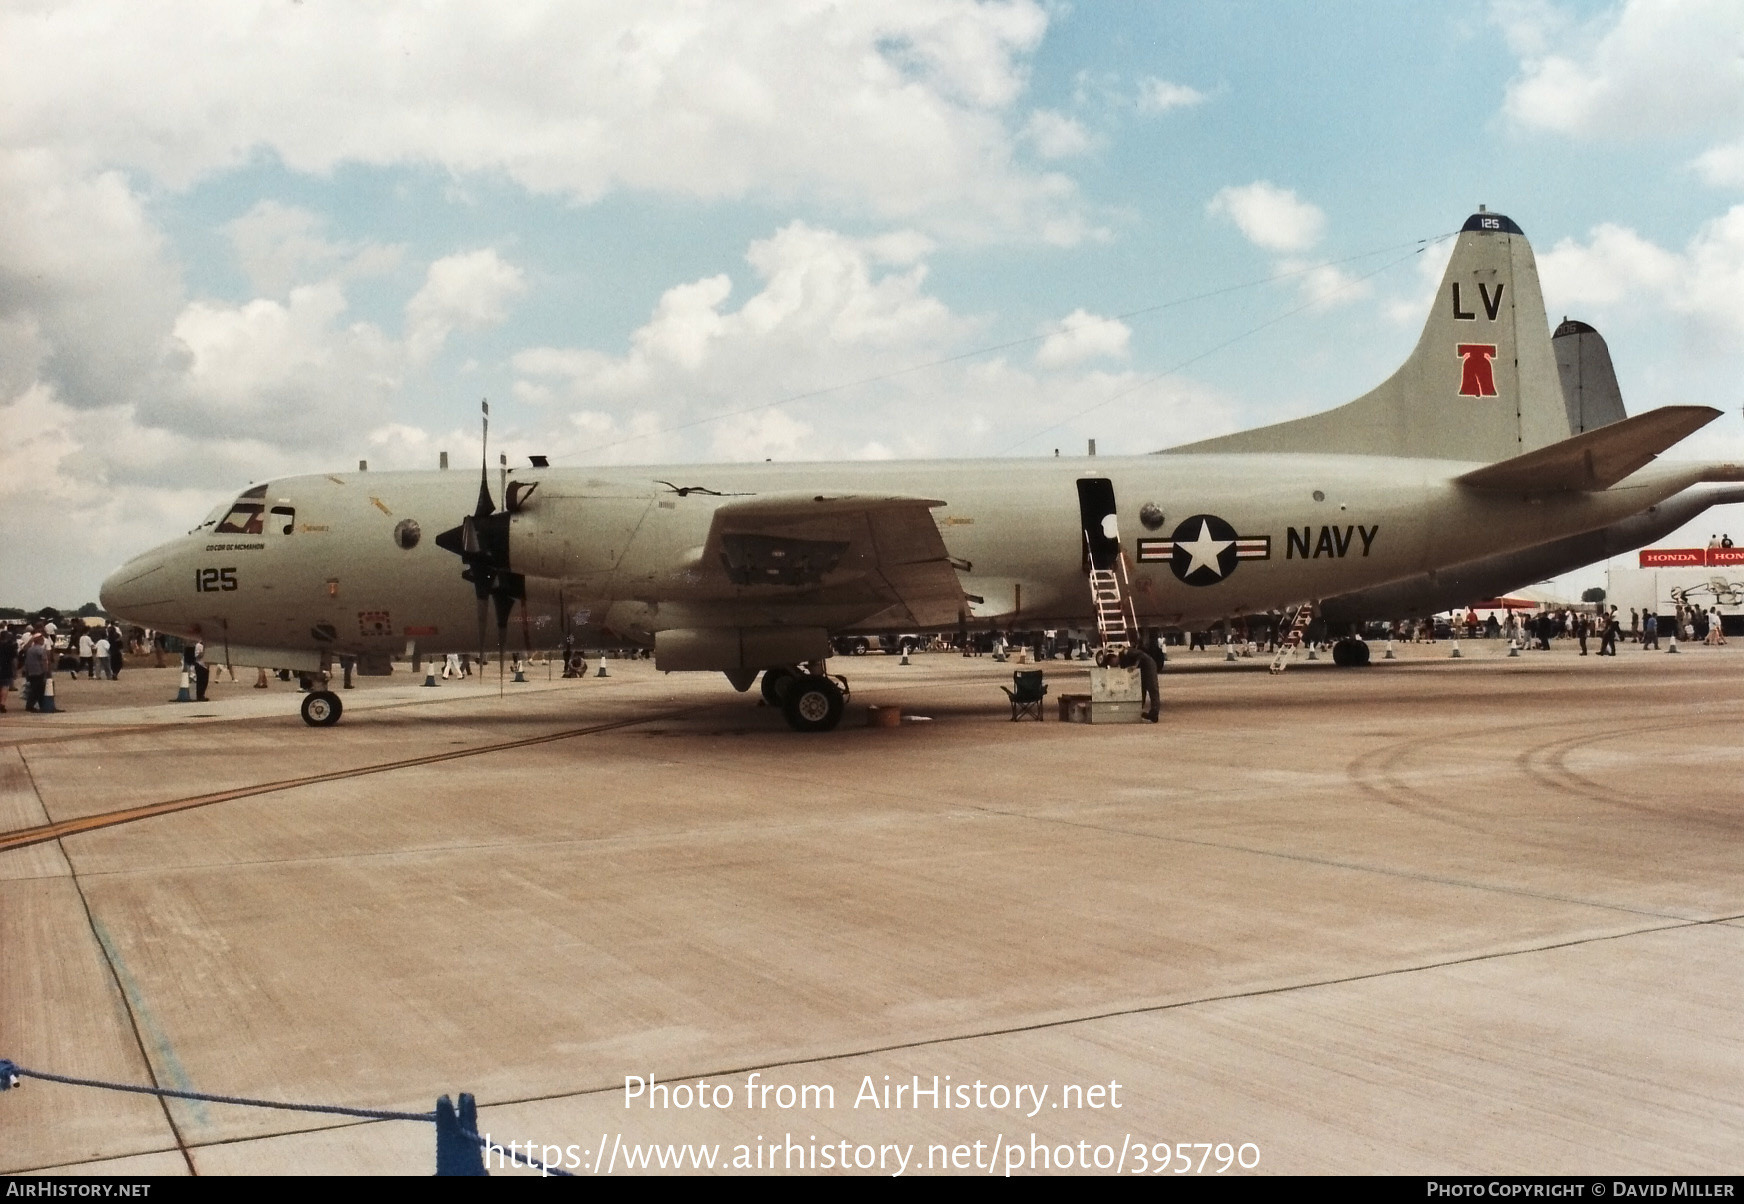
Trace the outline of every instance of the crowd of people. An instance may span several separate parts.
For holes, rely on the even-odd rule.
[[[1644,650],[1661,649],[1661,639],[1677,638],[1716,646],[1727,644],[1720,610],[1681,602],[1673,605],[1673,615],[1663,616],[1643,608],[1631,608],[1628,613],[1628,628],[1625,632],[1620,607],[1553,607],[1531,613],[1509,610],[1499,617],[1494,611],[1481,618],[1473,609],[1449,619],[1450,634],[1466,638],[1504,638],[1513,646],[1551,650],[1553,640],[1578,641],[1581,656],[1589,654],[1588,640],[1599,641],[1599,655],[1614,655],[1618,642],[1637,644]],[[1437,626],[1430,620],[1417,620],[1389,625],[1389,636],[1401,640],[1435,642]]]
[[[1514,647],[1550,650],[1557,639],[1577,642],[1582,656],[1590,654],[1589,641],[1597,641],[1596,655],[1615,655],[1619,642],[1654,651],[1673,638],[1715,646],[1727,644],[1720,610],[1679,600],[1669,616],[1631,607],[1626,631],[1618,606],[1553,607],[1533,612],[1516,611],[1455,614],[1444,620],[1422,619],[1385,623],[1385,639],[1435,643],[1439,632],[1466,639],[1506,639]],[[92,624],[77,620],[66,626],[47,615],[33,622],[0,622],[0,713],[6,713],[9,693],[21,691],[26,712],[54,710],[52,681],[57,671],[94,680],[118,680],[128,657],[152,653],[155,667],[164,667],[166,651],[178,643],[139,627],[124,629],[112,620]],[[1016,644],[1032,644],[1036,660],[1090,655],[1090,641],[1077,633],[1050,630],[1015,636]],[[1274,651],[1285,634],[1282,617],[1249,616],[1234,623],[1229,638],[1252,649]],[[203,701],[212,672],[236,674],[223,666],[208,668],[201,643],[193,642],[178,649],[197,699]],[[979,632],[964,641],[965,656],[991,652],[1002,660],[1012,646],[1004,635]],[[1197,649],[1222,642],[1217,632],[1160,632],[1157,645],[1180,643]],[[474,658],[450,653],[440,676],[455,679],[472,674]],[[562,656],[566,677],[586,674],[586,659],[566,644]],[[932,648],[943,649],[956,643],[949,637],[933,637]],[[254,687],[266,689],[268,673],[260,669]],[[1322,636],[1310,631],[1309,644],[1318,644]]]
[[[0,713],[6,712],[8,695],[18,689],[27,712],[53,711],[53,680],[57,672],[65,672],[76,678],[82,673],[89,680],[118,680],[128,655],[142,653],[152,634],[137,628],[125,631],[112,620],[95,625],[76,620],[68,626],[47,615],[32,622],[0,622]]]

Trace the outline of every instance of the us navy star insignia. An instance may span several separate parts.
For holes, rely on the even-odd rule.
[[[1139,539],[1137,559],[1141,562],[1168,562],[1176,578],[1192,586],[1210,586],[1225,580],[1241,560],[1270,558],[1270,536],[1241,537],[1232,525],[1215,515],[1197,514],[1186,519],[1175,528],[1171,539]]]

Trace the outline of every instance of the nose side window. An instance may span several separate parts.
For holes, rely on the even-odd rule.
[[[271,516],[270,525],[272,530],[280,534],[288,536],[293,533],[295,526],[295,509],[287,506],[273,506],[270,512]]]

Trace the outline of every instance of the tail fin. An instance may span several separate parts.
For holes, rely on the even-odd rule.
[[[1565,318],[1554,333],[1552,341],[1571,433],[1579,434],[1624,420],[1626,413],[1606,341],[1592,326]]]
[[[1565,439],[1573,433],[1552,348],[1534,255],[1521,229],[1508,217],[1479,210],[1463,226],[1418,344],[1403,366],[1371,392],[1343,406],[1308,417],[1173,448],[1169,452],[1318,452],[1493,462],[1517,456]]]

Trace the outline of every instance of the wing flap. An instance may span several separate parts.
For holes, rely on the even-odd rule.
[[[707,571],[724,573],[727,583],[767,597],[773,609],[789,598],[796,608],[815,601],[838,607],[853,599],[861,603],[865,614],[885,616],[894,625],[944,626],[955,622],[966,605],[961,585],[930,511],[942,500],[888,495],[802,495],[784,494],[727,502],[716,509],[701,560]]]
[[[1659,454],[1721,415],[1720,410],[1704,406],[1673,406],[1661,408],[1565,439],[1534,451],[1480,468],[1455,479],[1462,484],[1484,490],[1529,493],[1606,490],[1654,460]]]

